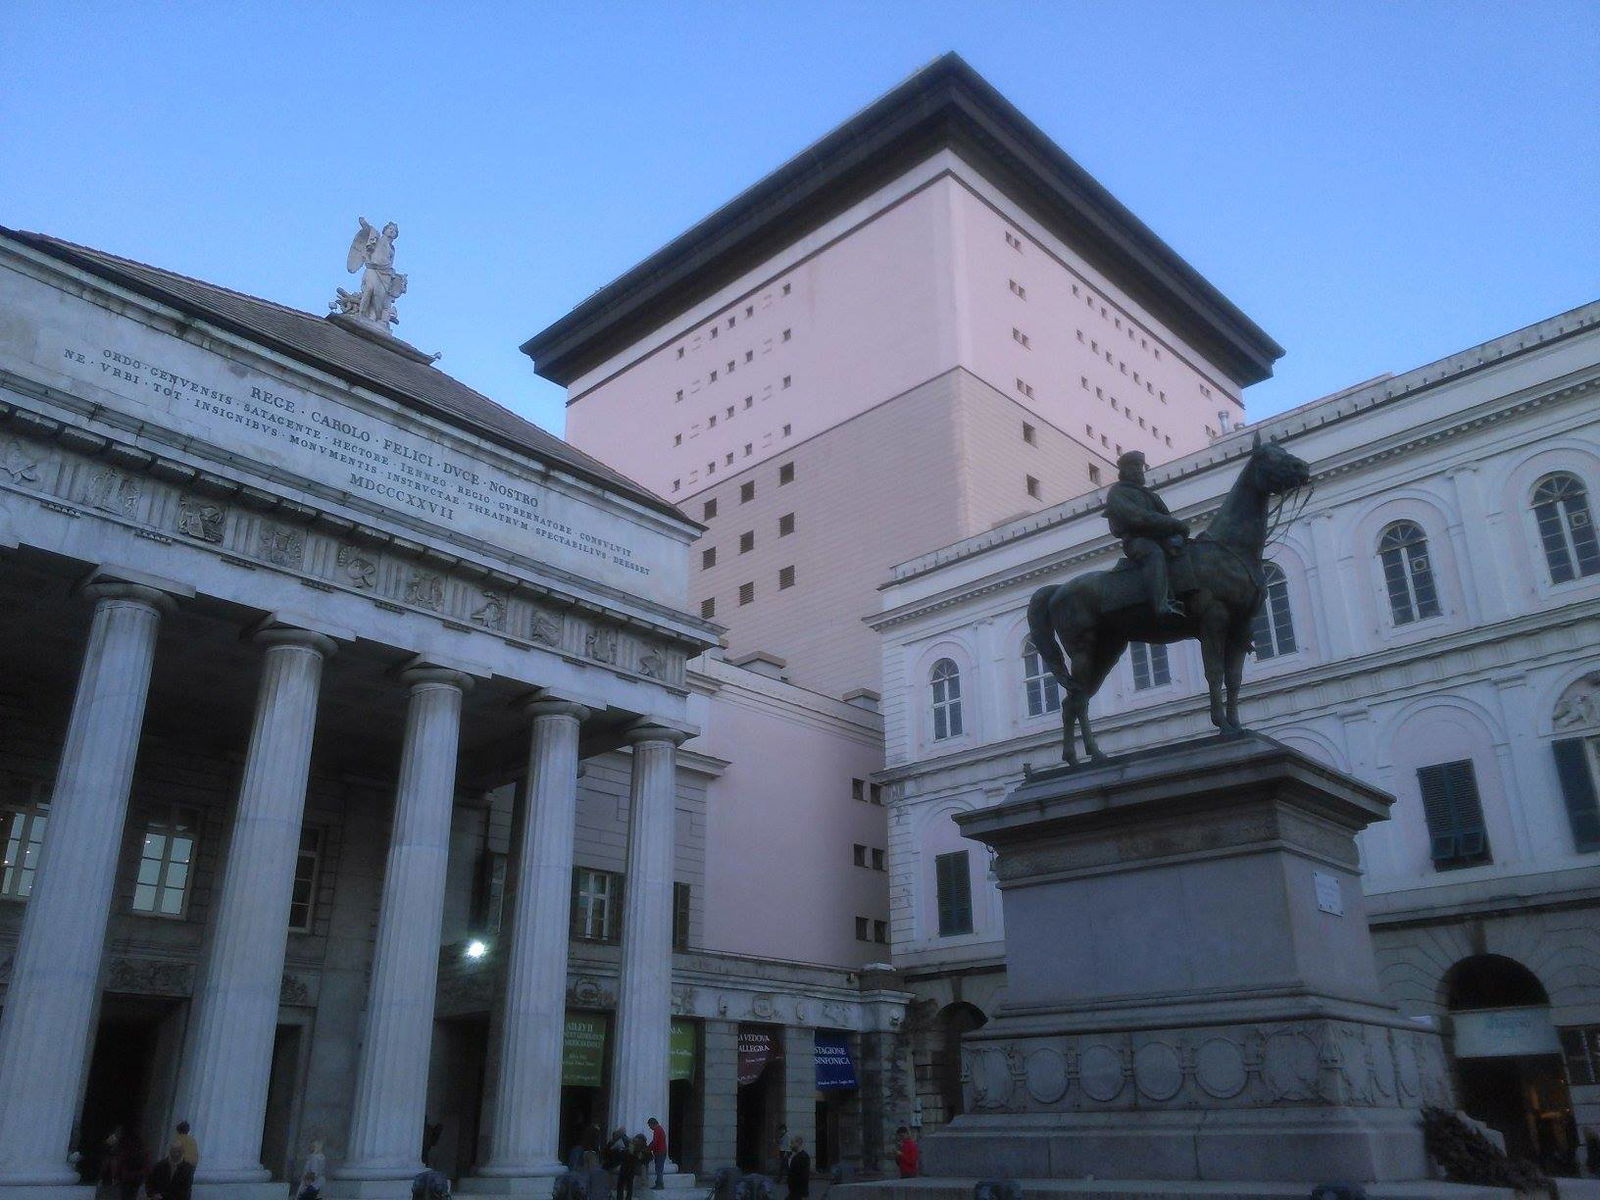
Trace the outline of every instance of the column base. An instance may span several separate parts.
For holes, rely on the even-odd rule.
[[[556,1178],[565,1173],[566,1169],[558,1163],[553,1163],[507,1169],[504,1174],[498,1173],[491,1167],[483,1169],[480,1174],[462,1178],[454,1190],[459,1194],[483,1198],[520,1197],[550,1197]]]
[[[192,1185],[191,1200],[283,1200],[288,1186],[286,1182],[269,1180],[260,1182],[206,1182],[197,1180]]]
[[[94,1200],[97,1190],[95,1186],[76,1183],[67,1184],[11,1183],[0,1181],[0,1200],[10,1200],[14,1197],[18,1200]]]

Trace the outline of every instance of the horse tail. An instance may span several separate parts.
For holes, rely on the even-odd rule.
[[[1058,588],[1053,585],[1047,585],[1036,590],[1030,599],[1027,616],[1031,639],[1034,647],[1062,687],[1071,692],[1080,691],[1079,685],[1072,676],[1055,633],[1049,606]]]

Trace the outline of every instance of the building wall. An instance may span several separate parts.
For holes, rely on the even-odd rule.
[[[881,722],[876,714],[710,658],[696,661],[695,670],[706,732],[691,745],[727,764],[709,783],[706,810],[705,932],[698,944],[711,951],[856,968],[887,955],[886,944],[873,940],[879,930],[887,938],[888,903],[886,870],[873,867],[872,851],[887,854],[885,808],[853,793],[882,767]],[[866,848],[866,866],[855,865],[853,846]],[[867,921],[867,937],[858,937],[857,918]]]
[[[1600,1021],[1600,915],[1591,897],[1600,880],[1600,851],[1577,843],[1550,743],[1581,734],[1572,692],[1600,668],[1600,574],[1554,582],[1530,504],[1536,482],[1556,470],[1579,476],[1593,504],[1600,490],[1600,305],[1596,303],[1395,378],[1266,421],[1260,430],[1313,464],[1316,491],[1266,554],[1284,572],[1293,620],[1294,651],[1248,663],[1241,712],[1246,724],[1397,796],[1390,818],[1359,838],[1384,986],[1405,1012],[1426,1017],[1443,1013],[1448,969],[1470,953],[1503,953],[1532,969],[1550,995],[1556,1025],[1578,1027]],[[1060,755],[1059,714],[1029,714],[1022,669],[1026,603],[1036,587],[1109,566],[1116,556],[1095,497],[1087,497],[899,565],[884,598],[885,715],[890,802],[894,960],[918,995],[946,1006],[960,998],[948,981],[996,970],[1005,944],[997,892],[986,876],[983,849],[958,837],[950,816],[992,803],[1021,780],[1025,764],[1048,765]],[[1139,690],[1126,655],[1090,706],[1098,739],[1110,754],[1210,733],[1198,647],[1184,642],[1170,647],[1171,683]],[[1472,762],[1493,861],[1436,870],[1416,769],[1461,759]],[[1394,621],[1377,550],[1382,529],[1403,518],[1423,528],[1441,613],[1408,623]],[[1202,525],[1244,462],[1250,439],[1241,434],[1154,477],[1175,513]],[[934,857],[968,848],[974,930],[953,938],[938,935]],[[963,735],[935,740],[930,715],[929,670],[942,657],[959,666],[964,706]],[[1600,1088],[1575,1088],[1581,1121],[1600,1115]]]

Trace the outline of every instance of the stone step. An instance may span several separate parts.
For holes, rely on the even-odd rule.
[[[1261,1200],[1307,1200],[1316,1184],[1305,1182],[1217,1182],[1066,1179],[1018,1179],[1024,1200]],[[922,1178],[887,1180],[835,1186],[830,1193],[831,1200],[970,1200],[979,1178]],[[1426,1182],[1412,1183],[1380,1183],[1364,1185],[1368,1200],[1513,1200],[1514,1193],[1507,1189]],[[1563,1200],[1568,1200],[1567,1182],[1561,1182]]]

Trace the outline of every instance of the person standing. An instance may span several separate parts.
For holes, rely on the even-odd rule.
[[[167,1156],[151,1170],[145,1181],[145,1191],[150,1200],[189,1200],[193,1173],[193,1167],[184,1160],[182,1147],[175,1141],[169,1148]]]
[[[654,1116],[647,1120],[647,1125],[651,1131],[648,1147],[654,1161],[655,1181],[651,1190],[661,1190],[664,1186],[663,1174],[668,1150],[667,1134],[665,1129]]]
[[[896,1132],[897,1144],[896,1162],[900,1178],[912,1178],[919,1174],[919,1149],[906,1126],[899,1126]]]
[[[617,1166],[617,1200],[633,1200],[636,1178],[650,1160],[650,1152],[642,1134],[637,1134],[629,1141],[624,1132],[624,1140]]]
[[[115,1180],[120,1200],[135,1200],[148,1172],[150,1164],[141,1140],[136,1132],[129,1130],[123,1134],[118,1144],[114,1166]]]
[[[788,1186],[788,1200],[804,1200],[808,1196],[811,1171],[811,1158],[804,1148],[804,1139],[797,1135],[792,1140],[785,1179]]]

